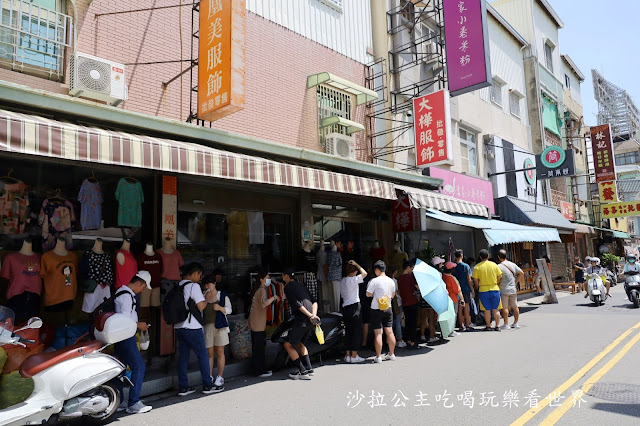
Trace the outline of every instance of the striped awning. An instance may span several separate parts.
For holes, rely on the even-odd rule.
[[[442,194],[430,191],[398,185],[394,185],[396,189],[402,191],[408,195],[412,208],[419,208],[432,209],[446,212],[485,217],[490,217],[490,212],[487,206],[482,205],[458,199]]]
[[[205,176],[223,179],[341,193],[392,200],[397,199],[394,185],[388,182],[278,162],[266,159],[224,151],[198,144],[158,138],[77,125],[36,116],[0,110],[0,151],[20,153],[55,158],[159,170],[166,172]]]

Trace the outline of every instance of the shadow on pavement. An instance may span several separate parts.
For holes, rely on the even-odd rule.
[[[520,314],[530,312],[535,310],[539,308],[542,305],[531,305],[533,306],[524,307],[520,307],[519,310]],[[510,316],[512,316],[511,314]]]
[[[610,413],[614,413],[621,414],[633,417],[640,417],[640,404],[629,404],[607,403],[596,403],[589,407],[596,410],[604,411]]]

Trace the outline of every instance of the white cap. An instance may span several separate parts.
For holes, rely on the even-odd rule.
[[[151,276],[150,272],[143,270],[141,270],[137,272],[136,276],[140,278],[145,281],[147,288],[147,289],[151,290],[152,288],[150,284],[151,280]]]
[[[446,262],[441,257],[437,256],[432,259],[432,263],[435,267],[436,266],[440,264]]]
[[[585,259],[585,261],[589,262],[590,261],[593,259],[589,256],[586,256]]]

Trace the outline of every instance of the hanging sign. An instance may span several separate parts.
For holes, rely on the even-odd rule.
[[[543,151],[542,154],[536,156],[537,170],[537,179],[546,179],[560,177],[569,177],[575,175],[574,154],[572,149],[564,150],[556,146],[550,146]]]
[[[616,181],[609,181],[605,182],[598,182],[598,187],[601,204],[608,203],[614,203],[618,202],[617,189]]]
[[[602,206],[602,218],[607,219],[619,217],[632,216],[640,216],[640,201],[631,201],[629,202],[623,202],[613,203],[607,204]]]
[[[561,212],[564,217],[571,221],[575,221],[575,211],[574,206],[571,202],[561,201]]]
[[[414,129],[415,141],[416,163],[417,167],[433,166],[452,162],[452,153],[450,125],[449,95],[447,90],[443,90],[414,99],[413,104]]]
[[[435,167],[429,167],[429,176],[443,179],[443,184],[441,192],[454,198],[483,205],[489,208],[492,214],[495,213],[494,206],[494,199],[493,186],[490,181],[477,178]]]
[[[615,166],[610,125],[605,123],[604,125],[594,126],[590,128],[590,132],[596,181],[597,182],[610,181],[614,181],[616,178]]]
[[[421,221],[419,216],[420,210],[411,207],[410,201],[407,195],[401,195],[397,200],[393,201],[392,208],[393,232],[401,232],[416,231],[420,230]]]
[[[171,240],[172,247],[176,249],[177,237],[177,178],[174,176],[163,176],[162,195],[162,238]]]
[[[202,120],[213,121],[243,109],[245,101],[245,43],[246,21],[246,0],[241,0],[200,0],[199,27],[198,90],[198,118]]]
[[[526,158],[523,165],[523,168],[526,169],[523,173],[524,173],[526,181],[530,186],[535,186],[536,182],[536,168],[531,158]]]
[[[443,8],[445,28],[445,45],[447,56],[448,87],[452,97],[486,87],[491,86],[491,71],[486,8],[485,0],[448,0],[443,2]]]

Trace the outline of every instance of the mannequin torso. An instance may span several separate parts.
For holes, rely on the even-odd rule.
[[[125,257],[124,253],[121,252],[123,251],[130,252],[130,243],[128,240],[124,240],[120,250],[119,251],[116,256],[117,261],[120,266],[124,266],[125,261]]]
[[[61,239],[57,239],[56,245],[53,250],[53,252],[62,257],[67,256],[68,252],[66,248],[66,241]]]
[[[34,253],[32,247],[32,242],[30,241],[25,240],[19,252],[20,253],[26,256],[32,256]]]
[[[104,253],[103,248],[103,243],[101,239],[96,239],[92,248],[92,251],[97,254],[102,254]]]

